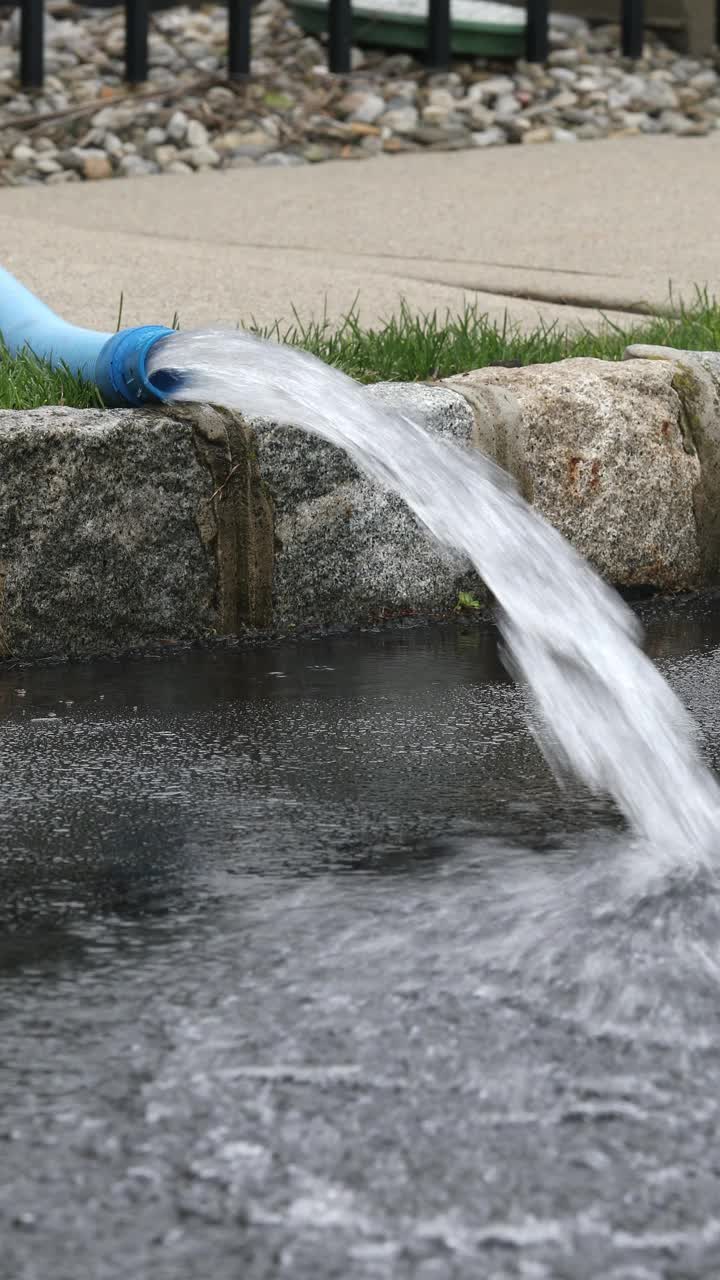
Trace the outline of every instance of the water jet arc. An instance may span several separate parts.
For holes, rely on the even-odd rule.
[[[147,357],[156,343],[174,332],[165,326],[147,325],[125,329],[113,334],[99,332],[72,325],[58,316],[7,271],[0,267],[0,335],[11,355],[27,351],[57,367],[64,366],[97,386],[105,405],[113,407],[138,407],[167,400],[176,383],[167,376],[153,380],[147,369]]]

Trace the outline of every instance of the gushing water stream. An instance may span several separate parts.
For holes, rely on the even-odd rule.
[[[533,730],[558,775],[572,772],[592,791],[611,795],[637,837],[651,845],[655,861],[693,866],[707,862],[714,851],[720,811],[720,788],[700,759],[692,721],[655,666],[641,651],[639,628],[630,610],[553,529],[519,497],[508,477],[483,456],[433,437],[414,419],[376,404],[356,382],[307,354],[239,332],[205,331],[176,334],[157,344],[150,357],[150,374],[157,378],[170,371],[180,376],[173,400],[218,403],[306,430],[345,450],[365,473],[397,492],[439,542],[466,555],[497,599],[508,667],[531,694]]]

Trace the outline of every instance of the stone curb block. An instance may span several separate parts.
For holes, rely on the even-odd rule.
[[[720,353],[681,351],[673,348],[636,344],[625,350],[625,360],[654,360],[672,368],[672,386],[678,398],[680,407],[680,425],[687,452],[697,458],[700,470],[700,481],[694,493],[694,511],[702,564],[702,579],[711,584],[720,578]]]
[[[244,625],[266,625],[271,617],[272,517],[270,504],[259,476],[250,430],[235,415],[206,408],[153,412],[54,409],[0,413],[0,653],[4,656],[80,655],[127,649],[155,641],[180,640],[236,632]]]
[[[674,590],[696,587],[703,579],[703,553],[694,508],[701,485],[701,465],[695,448],[689,445],[684,427],[683,401],[674,383],[674,366],[668,362],[607,362],[590,358],[575,358],[552,364],[509,369],[492,367],[447,380],[446,384],[463,393],[475,414],[474,443],[511,473],[524,497],[609,580],[624,589],[645,586]]]
[[[276,551],[273,599],[275,622],[282,627],[311,623],[358,623],[410,612],[426,614],[453,609],[460,589],[483,595],[483,587],[468,565],[439,546],[422,528],[398,496],[362,475],[343,452],[322,440],[275,424],[253,420],[260,469],[273,497],[276,514]],[[419,385],[383,384],[367,388],[367,395],[386,406],[414,416],[432,433],[470,447],[474,422],[471,408],[457,392]]]
[[[236,634],[246,627],[287,629],[305,623],[355,623],[408,612],[433,613],[452,609],[459,590],[484,591],[467,564],[437,546],[396,495],[359,474],[343,452],[302,432],[215,409],[196,407],[148,412],[60,409],[0,413],[0,654],[7,656],[79,655],[124,650],[154,642]],[[623,362],[576,359],[522,368],[491,367],[433,385],[382,385],[366,389],[369,396],[422,420],[429,431],[468,448],[479,448],[512,474],[524,496],[616,586],[683,590],[717,582],[720,575],[720,355],[633,346]]]

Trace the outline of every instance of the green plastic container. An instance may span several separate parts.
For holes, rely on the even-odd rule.
[[[484,0],[456,0],[452,7],[451,48],[453,54],[491,58],[518,58],[524,53],[525,23],[525,10]],[[358,46],[371,45],[422,51],[427,47],[427,3],[420,0],[362,0],[353,10],[352,43]],[[327,31],[328,13],[328,0],[295,0],[292,7],[295,19],[305,32],[319,36]]]

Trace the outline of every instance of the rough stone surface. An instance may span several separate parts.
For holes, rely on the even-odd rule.
[[[696,586],[703,578],[703,562],[694,505],[701,491],[701,467],[697,451],[684,428],[682,402],[673,384],[674,368],[668,361],[615,363],[589,359],[572,359],[553,364],[514,369],[489,368],[448,380],[446,384],[466,396],[476,412],[476,443],[513,474],[523,495],[610,581],[623,587],[650,586],[674,590]]]
[[[672,368],[672,385],[680,401],[681,419],[686,449],[696,451],[701,471],[701,480],[695,492],[695,514],[703,560],[703,573],[706,580],[716,582],[720,577],[720,353],[685,351],[659,346],[638,344],[625,349],[625,360],[648,359],[669,362]]]
[[[464,397],[455,391],[442,386],[421,384],[379,383],[366,388],[367,395],[372,400],[377,401],[387,408],[413,418],[433,433],[458,444],[469,445],[473,444],[474,419]]]
[[[250,419],[249,424],[255,433],[258,462],[263,479],[268,484],[277,518],[294,511],[300,504],[325,495],[339,485],[357,477],[357,471],[347,454],[319,438],[307,434],[298,428],[278,424],[265,419]]]
[[[325,623],[337,622],[356,623],[414,612],[425,614],[450,610],[456,603],[459,589],[482,590],[467,566],[438,547],[419,526],[400,498],[368,480],[358,479],[338,486],[329,493],[299,506],[295,512],[280,519],[277,528],[279,548],[276,560],[274,595],[276,620],[282,625],[304,622]]]
[[[229,416],[200,408],[187,413],[51,409],[0,413],[0,644],[3,657],[82,654],[130,648],[150,641],[186,639],[236,630],[242,622],[267,621],[271,568],[271,530],[268,505],[258,480],[248,430]]]
[[[324,441],[274,424],[254,421],[260,471],[274,499],[277,518],[274,605],[275,619],[284,625],[306,622],[356,622],[383,615],[446,610],[456,603],[458,590],[467,589],[481,595],[484,589],[466,565],[439,548],[397,496],[361,475],[345,453]],[[463,397],[442,388],[416,385],[382,384],[366,388],[366,395],[386,407],[414,417],[433,434],[470,446],[475,419]]]
[[[360,476],[358,469],[344,451],[318,437],[309,435],[297,428],[280,425],[265,419],[250,419],[249,423],[255,435],[257,454],[262,477],[269,487],[277,515],[283,515],[296,509],[300,504],[328,494],[336,487]],[[414,416],[431,431],[463,443],[472,441],[473,417],[463,397],[441,388],[415,384],[384,383],[366,387],[365,392],[369,398],[399,412]]]

